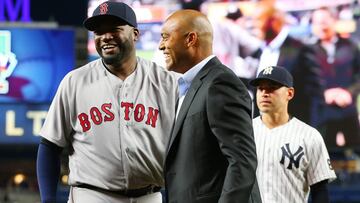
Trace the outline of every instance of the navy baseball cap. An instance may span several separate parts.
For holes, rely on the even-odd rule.
[[[105,21],[113,20],[115,22],[125,23],[133,27],[137,28],[137,21],[136,16],[134,11],[131,7],[124,3],[120,2],[116,2],[106,1],[98,6],[94,11],[91,17],[87,18],[83,23],[86,29],[92,31],[96,30],[97,27],[98,29],[98,25]]]
[[[259,85],[259,81],[264,80],[270,80],[280,84],[287,87],[293,87],[293,78],[291,74],[286,70],[286,68],[279,66],[269,66],[261,71],[256,78],[250,81],[250,85],[255,86],[255,87]]]

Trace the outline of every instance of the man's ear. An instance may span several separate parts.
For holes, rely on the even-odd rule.
[[[188,47],[194,46],[197,42],[198,40],[198,36],[196,32],[189,32],[186,37],[186,43]]]
[[[134,37],[134,41],[138,41],[140,33],[140,31],[136,28],[135,27],[133,31]]]
[[[288,99],[290,100],[294,97],[295,93],[295,89],[293,87],[289,87],[291,88],[288,88]]]

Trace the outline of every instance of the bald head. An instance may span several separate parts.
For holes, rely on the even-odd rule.
[[[183,73],[207,57],[212,54],[212,47],[213,33],[211,24],[205,15],[200,12],[193,10],[180,10],[171,14],[165,21],[163,25],[161,34],[162,38],[159,47],[159,49],[163,51],[165,56],[165,61],[168,69]]]
[[[186,33],[191,32],[196,32],[199,38],[199,44],[201,44],[201,46],[207,46],[212,47],[212,45],[213,33],[211,24],[206,16],[202,13],[195,10],[192,10],[188,9],[186,10],[180,10],[175,12],[169,16],[166,20],[166,23],[170,21],[179,29]]]

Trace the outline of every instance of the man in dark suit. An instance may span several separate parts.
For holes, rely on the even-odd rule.
[[[286,68],[292,75],[294,79],[294,88],[297,90],[295,96],[289,106],[289,113],[310,125],[314,125],[312,117],[313,108],[312,99],[316,97],[322,97],[321,88],[319,81],[319,66],[315,59],[315,53],[311,48],[300,41],[294,38],[289,35],[289,28],[286,21],[285,13],[275,8],[274,1],[263,1],[258,3],[255,9],[252,13],[254,33],[261,39],[265,42],[264,43],[261,49],[254,57],[259,59],[259,67],[257,73],[261,72],[265,67],[272,66],[281,66]]]
[[[337,11],[330,8],[323,7],[313,11],[311,18],[312,22],[312,30],[314,35],[318,40],[312,45],[316,54],[316,58],[321,66],[320,69],[321,82],[323,86],[323,97],[314,102],[317,106],[316,110],[317,120],[316,126],[323,135],[327,144],[328,148],[338,147],[336,141],[339,133],[343,134],[345,142],[343,145],[349,147],[349,146],[359,148],[360,146],[360,133],[359,116],[356,104],[356,99],[360,91],[360,51],[357,44],[352,39],[339,36],[334,28],[337,21]]]
[[[179,81],[179,87],[180,93],[175,124],[170,138],[165,161],[165,180],[167,201],[171,203],[194,203],[237,202],[241,203],[254,202],[262,202],[256,181],[256,169],[257,165],[256,150],[254,141],[251,117],[251,100],[246,88],[239,78],[228,68],[221,63],[212,53],[212,42],[213,34],[211,25],[205,15],[195,10],[181,10],[175,12],[166,19],[162,29],[159,49],[164,52],[167,69],[183,74]]]

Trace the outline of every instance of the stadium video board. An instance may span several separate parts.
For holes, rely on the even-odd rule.
[[[73,29],[41,28],[0,27],[0,144],[23,143],[29,144],[38,143],[39,139],[38,135],[47,113],[47,111],[59,85],[64,76],[75,67],[75,33]]]
[[[74,67],[75,62],[75,49],[74,44],[75,38],[73,30],[34,28],[10,28],[0,27],[0,103],[24,103],[22,102],[38,103],[51,102],[53,97],[62,78]]]

